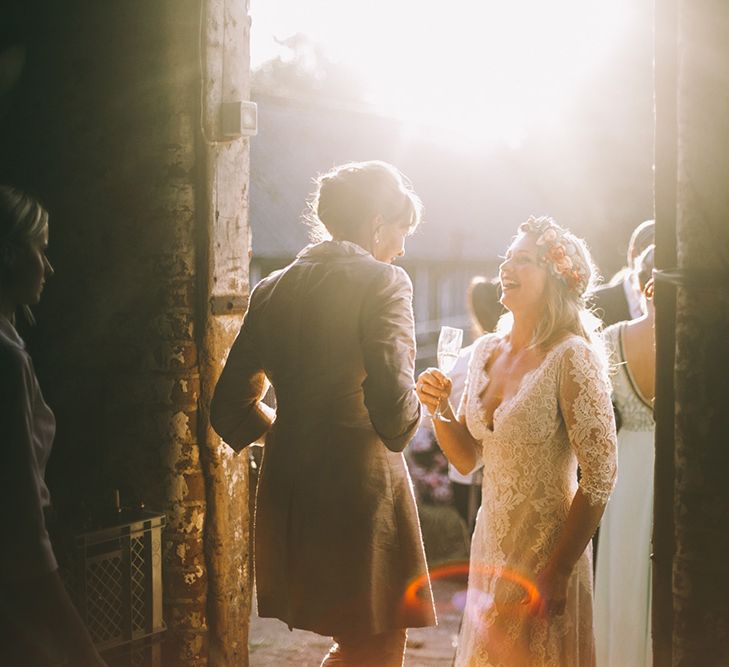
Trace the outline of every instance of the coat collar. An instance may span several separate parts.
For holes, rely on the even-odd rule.
[[[354,242],[333,240],[328,240],[306,246],[297,256],[300,258],[310,258],[323,259],[358,256],[371,256],[369,252]]]

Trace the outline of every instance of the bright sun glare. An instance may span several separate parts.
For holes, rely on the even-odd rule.
[[[430,0],[307,0],[251,0],[253,67],[278,54],[280,48],[275,41],[301,31],[320,44],[329,58],[351,67],[365,84],[369,101],[381,112],[409,122],[413,132],[433,130],[451,142],[487,143],[498,141],[516,144],[535,127],[555,123],[581,87],[588,87],[590,75],[617,47],[630,15],[630,0],[452,0],[443,3]]]

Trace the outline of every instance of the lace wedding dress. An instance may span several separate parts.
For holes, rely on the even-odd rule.
[[[483,478],[482,501],[472,541],[469,581],[466,605],[455,663],[457,667],[581,667],[594,664],[591,546],[581,556],[570,577],[566,610],[561,616],[537,617],[522,603],[525,593],[524,583],[534,581],[556,544],[578,486],[577,465],[581,469],[580,487],[590,503],[604,503],[608,499],[616,476],[615,430],[608,381],[587,341],[572,335],[549,350],[541,365],[524,377],[517,393],[498,407],[493,415],[493,431],[485,421],[480,397],[490,379],[483,369],[499,338],[489,333],[475,344],[459,414],[464,414],[469,431],[483,445]]]
[[[613,400],[620,414],[622,424],[618,436],[619,478],[601,522],[596,564],[595,621],[597,667],[638,667],[652,665],[651,624],[651,575],[650,546],[652,523],[654,460],[654,425],[652,405],[641,395],[626,363],[622,342],[625,323],[621,322],[606,329],[605,338],[611,354],[611,362],[618,369],[613,381]]]

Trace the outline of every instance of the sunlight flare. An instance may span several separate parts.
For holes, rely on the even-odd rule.
[[[349,67],[364,84],[366,100],[378,111],[410,123],[422,134],[435,132],[451,142],[463,141],[480,143],[498,141],[516,145],[535,127],[556,123],[579,90],[591,85],[591,76],[618,46],[630,17],[630,4],[625,0],[606,3],[595,0],[559,0],[549,3],[527,0],[510,2],[454,0],[448,3],[407,0],[374,0],[368,3],[313,1],[306,4],[306,10],[292,2],[265,3],[253,0],[253,66],[275,55],[275,39],[301,31],[320,44],[328,57]]]

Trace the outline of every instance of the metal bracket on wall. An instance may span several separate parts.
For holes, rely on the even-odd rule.
[[[214,315],[227,315],[244,314],[247,308],[248,300],[248,294],[232,295],[213,296],[210,300],[211,313]]]
[[[729,285],[729,272],[717,270],[695,269],[681,269],[676,268],[672,269],[662,270],[653,269],[653,277],[656,282],[671,284],[678,287],[706,290],[728,289]]]

